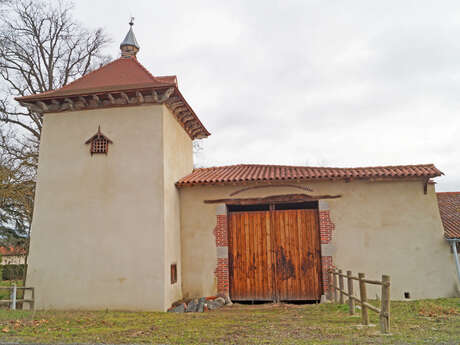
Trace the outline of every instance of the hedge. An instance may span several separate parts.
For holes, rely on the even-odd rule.
[[[24,264],[17,264],[15,265],[12,264],[8,265],[2,265],[2,273],[1,271],[2,276],[2,280],[19,280],[24,278],[25,268],[26,270],[26,265]]]

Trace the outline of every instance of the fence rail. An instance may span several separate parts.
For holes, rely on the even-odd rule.
[[[390,276],[386,275],[382,275],[382,281],[365,279],[365,273],[358,273],[358,277],[352,276],[352,271],[348,270],[345,275],[341,269],[328,269],[329,279],[329,289],[328,298],[336,303],[345,304],[344,296],[348,296],[349,313],[354,316],[355,312],[355,302],[359,303],[361,307],[362,325],[369,325],[369,318],[368,309],[380,314],[380,324],[381,332],[386,334],[390,332]],[[366,284],[381,285],[381,308],[376,307],[368,302],[367,295]],[[354,296],[353,287],[353,281],[359,281],[359,298]],[[347,292],[344,288],[344,278],[347,278]]]
[[[11,286],[7,287],[0,286],[0,290],[10,290],[10,299],[4,300],[0,300],[0,304],[9,304],[11,310],[16,310],[17,303],[29,303],[29,306],[32,311],[34,309],[35,299],[35,291],[33,287],[19,287],[15,285],[17,284],[12,284]],[[17,290],[24,290],[23,296],[25,296],[25,291],[30,289],[31,293],[31,298],[25,299],[27,298],[18,299],[17,296]]]

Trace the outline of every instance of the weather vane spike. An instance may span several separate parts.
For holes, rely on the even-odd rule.
[[[129,25],[132,26],[134,25],[134,19],[136,18],[132,17],[130,19]]]

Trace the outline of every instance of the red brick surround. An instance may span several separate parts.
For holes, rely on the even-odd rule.
[[[215,272],[217,283],[217,290],[218,294],[229,295],[229,278],[228,255],[228,244],[227,221],[227,214],[219,214],[217,217],[217,224],[213,232],[215,236],[217,251],[217,266]],[[332,239],[332,232],[335,228],[335,226],[332,222],[330,216],[330,211],[328,210],[319,210],[320,241],[321,245],[330,243]],[[332,256],[321,256],[322,268],[322,273],[323,289],[324,293],[327,291],[329,286],[327,270],[333,266]]]
[[[216,247],[228,247],[227,223],[227,215],[217,215],[217,224],[214,230],[214,234],[216,238]]]
[[[330,243],[332,239],[332,231],[336,228],[330,217],[330,213],[329,208],[325,210],[319,210],[320,241],[321,245]],[[322,270],[323,292],[325,293],[328,291],[329,285],[327,270],[333,267],[333,263],[332,256],[325,256],[322,254],[321,260],[322,266]]]
[[[217,266],[215,272],[217,280],[217,290],[218,294],[229,295],[229,280],[228,259],[228,246],[227,223],[227,215],[217,215],[217,224],[214,230],[215,240],[216,238],[217,256]],[[225,252],[227,253],[225,258]]]
[[[222,258],[218,258],[217,261],[216,275],[217,277],[217,288],[218,294],[222,294],[228,297],[229,293],[229,280],[228,263],[228,259]]]
[[[320,224],[320,234],[321,244],[326,244],[330,242],[332,238],[332,231],[334,230],[335,226],[332,222],[330,216],[330,211],[328,210],[320,210],[319,212]]]

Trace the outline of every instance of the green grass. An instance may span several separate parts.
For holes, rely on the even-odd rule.
[[[15,280],[8,281],[4,281],[0,280],[0,286],[5,287],[10,287],[14,282],[17,286],[21,286],[23,285],[23,281],[21,280],[13,281]],[[0,300],[5,299],[9,299],[10,297],[10,291],[6,289],[0,289]],[[18,290],[17,293],[18,294],[18,298],[21,297],[22,294],[22,290]]]
[[[348,316],[348,308],[344,305],[325,304],[317,305],[236,305],[211,312],[180,314],[153,312],[83,311],[14,311],[0,310],[0,342],[77,343],[110,343],[197,344],[460,344],[460,298],[404,302],[392,302],[391,309],[392,335],[382,336],[379,331],[377,314],[370,311],[371,321],[377,327],[359,327],[360,316]]]

